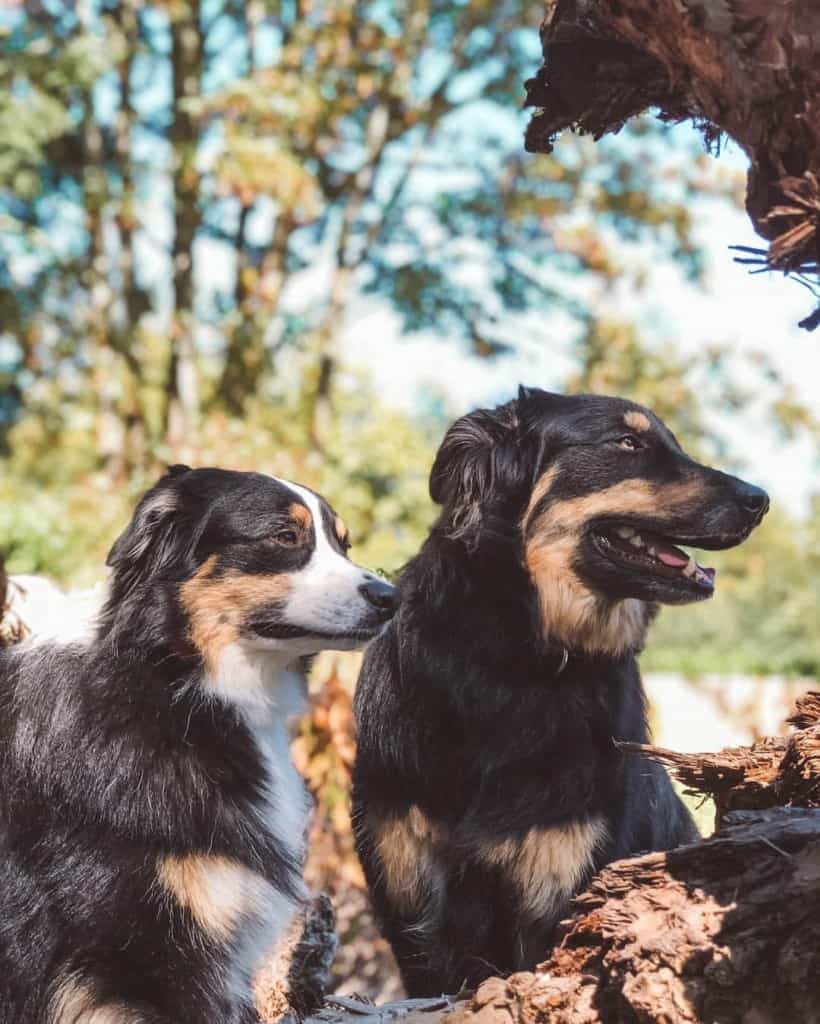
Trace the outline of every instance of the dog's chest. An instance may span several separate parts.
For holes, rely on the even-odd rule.
[[[194,929],[215,946],[225,967],[224,981],[228,990],[239,1003],[249,1002],[253,975],[285,933],[298,908],[298,901],[285,893],[270,879],[230,856],[197,855],[161,858],[157,874],[164,890],[191,916]],[[291,722],[304,710],[306,702],[304,678],[294,673],[280,672],[269,692],[269,700],[239,707],[250,735],[246,741],[254,743],[260,756],[263,777],[248,808],[245,828],[264,844],[271,844],[281,859],[294,865],[289,888],[299,891],[309,805],[306,786],[290,760]]]
[[[301,862],[303,856],[310,802],[304,781],[294,766],[290,753],[293,720],[306,709],[303,680],[288,678],[281,705],[277,702],[276,713],[266,718],[258,718],[251,723],[251,731],[264,765],[266,782],[258,807],[262,822],[285,847]]]
[[[294,721],[307,709],[305,678],[294,673],[284,672],[277,679],[275,700],[268,715],[253,715],[249,723],[265,769],[265,784],[257,805],[260,824],[296,865],[300,875],[304,857],[310,802],[305,783],[292,762],[290,746]],[[232,970],[236,985],[240,991],[244,989],[246,980],[282,936],[297,909],[297,905],[289,902],[282,906],[282,894],[267,884],[259,894],[256,914],[242,931],[239,941],[235,945],[236,955]]]
[[[584,820],[546,828],[534,827],[521,836],[485,841],[480,844],[480,855],[485,863],[499,869],[516,894],[521,911],[531,921],[553,916],[589,875],[598,852],[607,841],[607,827],[602,817],[594,816]]]

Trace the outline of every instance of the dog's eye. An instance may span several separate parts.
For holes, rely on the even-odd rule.
[[[292,547],[298,545],[300,541],[299,534],[293,529],[285,528],[273,535],[272,540],[278,544],[288,547]]]
[[[625,435],[617,440],[616,443],[621,449],[629,451],[635,451],[640,450],[643,446],[641,442],[633,435]]]

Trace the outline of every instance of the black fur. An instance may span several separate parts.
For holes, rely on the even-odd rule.
[[[219,695],[207,689],[205,664],[212,652],[198,646],[182,587],[199,573],[205,587],[241,582],[245,596],[226,603],[214,625],[230,620],[238,644],[254,636],[254,624],[287,623],[298,636],[292,657],[285,642],[254,639],[261,660],[275,645],[276,666],[285,665],[328,644],[308,637],[312,630],[289,616],[287,601],[256,600],[256,586],[286,577],[293,592],[328,523],[292,518],[305,501],[291,486],[261,475],[175,467],[141,502],[128,529],[112,548],[110,595],[91,642],[24,644],[0,654],[0,1023],[5,1024],[236,1024],[255,1019],[242,946],[259,923],[256,916],[279,915],[273,931],[281,931],[302,897],[302,822],[291,835],[281,823],[294,820],[292,802],[304,797],[287,789],[286,765],[266,760],[258,733],[240,700],[232,701],[230,673]],[[223,935],[202,927],[200,918],[162,885],[157,868],[169,862],[218,864],[254,881],[235,906],[220,908],[236,926]],[[350,624],[370,636],[391,613],[362,600],[352,620],[357,587],[375,578],[342,560],[352,591],[343,595],[346,637]],[[286,732],[286,710],[271,704],[269,725]],[[340,539],[327,534],[328,548],[344,559]]]
[[[429,479],[432,498],[444,507],[423,548],[401,574],[401,610],[366,654],[354,702],[359,730],[353,801],[356,842],[378,919],[395,952],[410,996],[454,992],[487,976],[531,967],[547,954],[555,924],[568,910],[569,898],[607,861],[643,850],[663,850],[696,838],[694,825],[663,770],[648,760],[623,757],[615,740],[648,741],[644,694],[636,662],[639,640],[622,650],[596,650],[594,642],[575,644],[545,617],[525,556],[544,519],[557,510],[582,508],[578,500],[632,480],[693,491],[686,500],[652,515],[617,507],[579,524],[567,570],[593,598],[589,614],[604,617],[624,597],[639,597],[644,626],[655,612],[655,600],[682,601],[702,596],[690,579],[645,578],[606,559],[597,536],[616,522],[632,522],[716,548],[740,541],[765,512],[764,492],[689,460],[667,429],[653,415],[625,401],[588,396],[565,397],[523,388],[517,399],[495,410],[478,410],[454,424],[442,443]],[[587,862],[581,862],[570,891],[557,890],[553,904],[522,891],[542,869],[549,885],[549,854],[537,865],[526,842],[533,829],[582,829],[597,822],[604,826]],[[644,416],[651,429],[639,437],[624,424],[628,412]],[[540,498],[532,497],[541,480],[551,484]]]

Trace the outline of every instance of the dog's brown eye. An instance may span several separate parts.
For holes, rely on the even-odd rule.
[[[633,435],[625,435],[616,442],[620,448],[629,451],[638,451],[642,446],[639,440]]]
[[[272,539],[277,543],[284,546],[290,547],[298,545],[300,538],[296,531],[292,529],[283,529],[275,534]]]

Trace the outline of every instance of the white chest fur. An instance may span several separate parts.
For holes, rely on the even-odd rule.
[[[217,699],[233,704],[243,716],[263,758],[267,780],[264,799],[258,804],[259,827],[277,839],[298,864],[303,860],[309,803],[307,790],[289,755],[292,722],[306,709],[306,682],[303,675],[276,662],[266,653],[248,652],[234,646],[225,649],[217,673],[205,680],[205,688]],[[188,858],[165,858],[158,868],[161,883],[191,913],[198,925],[218,940],[229,944],[233,955],[227,982],[236,999],[249,1000],[252,976],[286,930],[299,906],[263,877],[224,857],[192,857]]]

